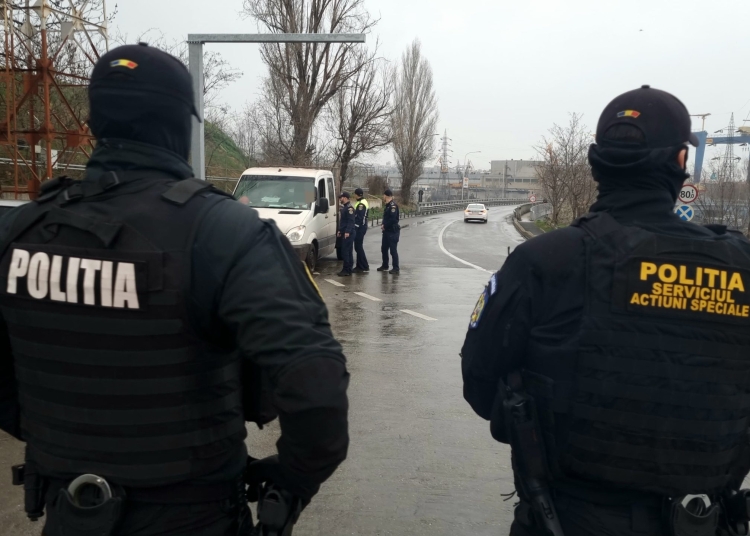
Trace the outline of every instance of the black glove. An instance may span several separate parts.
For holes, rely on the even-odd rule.
[[[261,488],[264,484],[272,484],[300,499],[303,509],[309,504],[312,498],[319,490],[319,484],[305,481],[304,477],[295,473],[281,464],[277,454],[260,460],[248,456],[248,460],[245,475],[245,480],[248,485],[247,496],[249,502],[258,502]]]

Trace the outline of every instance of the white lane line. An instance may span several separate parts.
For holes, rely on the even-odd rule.
[[[409,310],[401,310],[399,311],[428,321],[437,321],[437,319]]]
[[[451,253],[444,247],[443,240],[443,236],[448,227],[454,223],[462,220],[454,220],[443,227],[439,235],[439,246],[442,251],[447,255],[457,261],[461,263],[477,270],[491,274],[495,273],[464,260],[456,256]]]
[[[329,279],[325,279],[325,281],[335,286],[340,287],[344,287],[345,285],[333,280]]]
[[[354,294],[370,300],[376,302],[381,302],[382,300],[373,296],[367,294],[362,292],[355,292]]]

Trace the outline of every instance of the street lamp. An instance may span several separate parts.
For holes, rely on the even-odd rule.
[[[481,151],[474,151],[466,153],[464,160],[464,175],[466,175],[468,169],[467,166],[467,159],[468,155],[481,153]],[[462,185],[462,189],[461,187],[462,194],[461,198],[462,200],[464,199],[463,184]]]

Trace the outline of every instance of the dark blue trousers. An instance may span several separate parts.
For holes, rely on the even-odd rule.
[[[392,268],[395,270],[399,270],[399,259],[397,247],[399,241],[400,233],[399,231],[384,231],[382,237],[381,253],[382,253],[383,262],[382,266],[387,268],[389,265],[389,251],[392,258]]]
[[[369,264],[363,247],[363,243],[365,236],[367,232],[367,227],[364,225],[356,229],[355,245],[356,257],[356,267],[363,270],[369,270]]]
[[[343,238],[343,232],[342,235],[343,265],[343,271],[345,272],[352,273],[354,266],[354,260],[353,255],[356,232],[354,231],[350,233],[348,238]]]

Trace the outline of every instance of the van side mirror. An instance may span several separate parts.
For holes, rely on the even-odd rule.
[[[330,205],[329,207],[329,202],[327,198],[321,198],[316,205],[315,214],[322,213],[326,213],[329,211]]]

